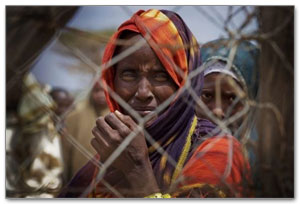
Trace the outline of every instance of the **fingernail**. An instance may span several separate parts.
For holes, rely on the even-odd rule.
[[[116,109],[115,113],[118,117],[122,117],[122,114],[117,110]]]

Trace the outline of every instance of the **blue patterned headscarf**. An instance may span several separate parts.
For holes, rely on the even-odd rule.
[[[248,41],[242,41],[238,42],[236,52],[233,59],[232,64],[231,70],[243,83],[247,87],[248,95],[251,99],[255,99],[257,95],[258,89],[259,74],[258,69],[259,49],[252,43]],[[208,63],[209,61],[214,60],[219,60],[228,63],[229,61],[229,56],[230,52],[234,45],[232,40],[226,39],[219,39],[217,40],[211,41],[205,44],[201,48],[201,59],[204,65]]]

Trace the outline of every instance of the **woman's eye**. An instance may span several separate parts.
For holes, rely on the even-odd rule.
[[[131,71],[124,71],[123,73],[122,71],[121,77],[123,80],[128,81],[134,81],[136,78],[137,77],[135,72]]]
[[[211,93],[207,92],[203,92],[201,96],[203,98],[201,99],[208,100],[212,99],[213,95]]]
[[[159,82],[164,82],[169,80],[169,75],[166,73],[162,72],[160,73],[156,73],[154,77],[155,80]]]
[[[236,95],[233,94],[228,97],[230,102],[232,102],[236,99]]]

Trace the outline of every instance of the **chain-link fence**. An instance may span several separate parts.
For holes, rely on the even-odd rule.
[[[179,14],[195,35],[203,53],[207,52],[206,47],[217,53],[220,44],[215,47],[209,44],[202,45],[207,41],[222,37],[227,39],[221,46],[228,47],[225,69],[231,73],[235,69],[239,69],[236,61],[245,53],[246,59],[239,65],[252,71],[247,72],[245,82],[235,75],[231,77],[222,74],[214,79],[213,88],[206,86],[209,74],[205,75],[205,70],[216,65],[217,59],[210,61],[202,57],[201,65],[187,74],[179,67],[174,67],[174,73],[186,81],[146,116],[131,106],[128,100],[118,94],[116,90],[99,80],[105,70],[117,65],[143,47],[151,39],[152,29],[143,38],[132,43],[125,39],[119,39],[115,42],[119,50],[108,63],[100,64],[105,47],[116,28],[97,31],[88,31],[65,24],[74,16],[80,19],[80,9],[67,7],[6,7],[7,26],[6,35],[7,71],[6,84],[6,183],[7,197],[49,197],[56,196],[63,186],[69,182],[79,168],[76,163],[81,157],[84,162],[90,161],[100,169],[87,187],[77,189],[80,193],[80,197],[88,197],[99,181],[115,197],[127,196],[118,188],[107,181],[105,175],[131,144],[142,132],[150,151],[152,147],[177,173],[165,192],[176,192],[176,185],[184,180],[178,168],[178,161],[168,154],[168,150],[147,131],[148,121],[165,113],[178,97],[185,94],[190,96],[183,101],[187,107],[192,107],[197,117],[206,119],[217,126],[214,130],[202,136],[200,145],[215,134],[217,138],[201,151],[200,162],[203,155],[208,154],[215,143],[224,138],[229,139],[224,171],[220,174],[215,168],[211,169],[229,190],[231,196],[254,197],[294,197],[294,92],[294,7],[204,6],[172,6],[166,8]],[[105,161],[93,156],[97,153],[89,143],[93,136],[90,128],[90,136],[80,136],[82,126],[88,129],[96,124],[95,117],[107,115],[109,111],[104,103],[95,109],[89,121],[89,112],[87,104],[97,105],[93,100],[97,99],[96,82],[102,82],[97,86],[105,87],[110,98],[118,104],[123,113],[130,115],[137,125],[107,157]],[[49,70],[34,71],[33,65],[42,60],[47,46],[51,47],[51,51],[62,58],[61,64],[56,64],[50,60],[46,63],[58,71],[46,80],[57,80],[55,76],[66,83],[78,83],[81,88],[60,87],[68,90],[69,94],[64,90],[60,93],[67,108],[61,113],[56,112],[61,105],[48,87],[43,84],[42,79]],[[240,194],[228,184],[226,179],[232,172],[235,164],[234,155],[235,138],[239,141],[244,156],[250,162],[251,179],[243,178],[244,183]],[[190,50],[195,43],[179,45],[156,44],[158,50],[170,49],[174,52],[180,49]],[[227,103],[223,91],[227,86],[230,90],[228,106],[221,117],[207,101],[212,98],[219,111]],[[114,6],[123,12],[127,20],[139,9],[144,7]],[[205,82],[201,95],[193,86],[195,78]],[[212,26],[219,30],[218,35],[202,39],[201,36],[210,35],[210,31],[205,31]],[[250,60],[253,47],[259,51],[259,61],[255,62]],[[201,29],[195,29],[191,22],[196,22]],[[241,50],[246,41],[251,43]],[[28,74],[32,70],[35,78]],[[202,20],[211,24],[201,24]],[[72,81],[72,76],[78,80]],[[103,8],[109,11],[110,7]],[[212,93],[206,90],[213,89]]]

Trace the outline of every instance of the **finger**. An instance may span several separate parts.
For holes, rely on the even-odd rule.
[[[103,138],[103,139],[108,140],[113,139],[111,138],[117,137],[118,132],[111,127],[107,122],[104,117],[99,117],[98,119],[97,117],[96,124],[97,128],[99,129],[100,133]]]
[[[104,117],[99,117],[96,121],[97,127],[100,133],[100,134],[105,141],[109,144],[113,145],[117,145],[121,143],[123,139],[119,132],[111,127],[105,119]]]
[[[116,109],[115,114],[127,127],[128,127],[132,130],[136,129],[137,125],[131,117],[127,115],[122,114],[122,113],[117,110]]]
[[[113,129],[118,131],[121,137],[123,138],[130,134],[131,130],[126,124],[117,117],[115,113],[111,113],[106,116],[105,115],[105,120]]]
[[[109,147],[109,145],[107,141],[102,137],[100,132],[98,128],[96,127],[95,126],[92,130],[92,134],[94,135],[96,140],[101,144],[106,146]]]
[[[91,140],[91,144],[92,146],[97,152],[100,156],[104,156],[102,150],[103,150],[102,146],[101,146],[96,138],[94,138]]]

